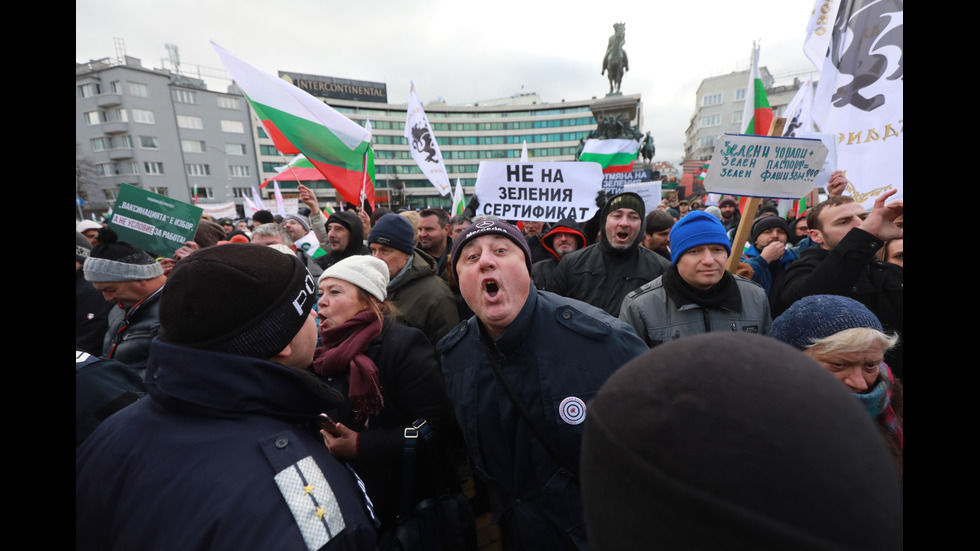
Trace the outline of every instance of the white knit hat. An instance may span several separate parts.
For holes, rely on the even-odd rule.
[[[346,258],[327,268],[318,279],[318,283],[327,278],[336,278],[352,284],[369,293],[380,301],[384,301],[387,295],[387,286],[389,282],[389,271],[385,262],[372,256],[364,255],[355,255]]]

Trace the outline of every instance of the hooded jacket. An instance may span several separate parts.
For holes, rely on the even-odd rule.
[[[548,285],[556,267],[561,259],[553,248],[553,242],[558,233],[569,233],[578,238],[578,250],[586,246],[587,240],[574,218],[566,218],[556,223],[554,227],[541,238],[540,242],[542,247],[548,254],[548,258],[534,262],[532,266],[532,281],[539,290],[549,290]]]
[[[387,299],[395,305],[398,311],[398,319],[408,326],[420,329],[433,346],[459,322],[459,315],[454,295],[446,283],[436,272],[436,261],[426,253],[416,249],[413,254],[411,266],[407,266],[389,283]]]
[[[355,255],[370,255],[370,248],[364,244],[364,236],[362,220],[353,211],[339,211],[331,215],[329,219],[325,218],[322,212],[318,211],[310,213],[310,224],[324,250],[329,252],[315,260],[323,270],[345,258]],[[347,248],[340,252],[332,252],[329,246],[327,226],[331,222],[340,223],[351,232]]]
[[[608,216],[610,200],[603,209],[599,222],[600,232],[600,241],[565,256],[557,266],[548,285],[549,291],[585,302],[602,309],[614,317],[618,317],[624,297],[630,292],[660,276],[671,266],[670,262],[652,251],[640,246],[644,235],[645,219],[632,245],[626,250],[617,250],[609,244],[605,229],[606,220]],[[645,213],[640,213],[642,221]]]

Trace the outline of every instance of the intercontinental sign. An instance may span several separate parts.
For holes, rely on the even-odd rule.
[[[387,103],[386,83],[371,82],[279,71],[279,77],[316,97]]]

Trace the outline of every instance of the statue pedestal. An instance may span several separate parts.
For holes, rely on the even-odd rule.
[[[620,93],[613,93],[592,102],[590,106],[592,112],[597,122],[601,122],[602,117],[615,117],[624,122],[627,122],[636,129],[641,126],[638,116],[640,112],[641,96],[637,94],[635,95],[623,95]]]

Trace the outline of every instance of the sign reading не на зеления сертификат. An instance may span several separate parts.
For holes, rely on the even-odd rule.
[[[582,222],[592,217],[598,208],[594,202],[603,182],[603,173],[599,163],[577,161],[565,162],[512,163],[496,161],[481,161],[479,168],[475,189],[479,205],[476,214],[480,216],[494,216],[507,220],[556,222],[568,217]]]
[[[749,135],[725,134],[719,139],[705,178],[705,189],[711,193],[772,198],[799,199],[812,190],[828,153],[827,148],[820,140]]]

